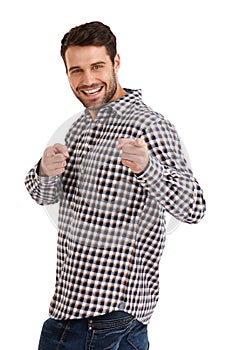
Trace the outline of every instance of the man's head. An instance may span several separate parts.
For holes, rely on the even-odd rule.
[[[67,33],[64,36],[61,42],[61,55],[66,66],[66,60],[65,55],[66,51],[69,46],[91,46],[89,45],[98,46],[105,46],[107,52],[113,64],[114,64],[114,60],[117,53],[116,44],[116,37],[112,32],[109,27],[102,23],[97,21],[77,26],[73,28]]]
[[[82,102],[84,106],[89,108],[96,107],[116,99],[126,94],[120,86],[117,78],[117,74],[120,64],[120,58],[116,50],[116,37],[111,31],[109,27],[99,22],[90,22],[73,28],[66,34],[62,40],[61,51],[61,55],[64,61],[70,85],[76,97]]]

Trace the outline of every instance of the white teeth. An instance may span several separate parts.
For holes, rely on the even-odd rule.
[[[89,94],[93,94],[99,91],[100,91],[101,88],[96,88],[98,89],[88,90],[84,90],[84,93]]]

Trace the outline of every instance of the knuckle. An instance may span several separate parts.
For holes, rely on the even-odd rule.
[[[55,143],[53,146],[54,148],[63,146],[59,143]]]

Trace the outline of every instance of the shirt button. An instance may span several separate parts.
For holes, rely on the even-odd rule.
[[[143,186],[144,185],[146,184],[146,180],[140,180],[140,182]]]

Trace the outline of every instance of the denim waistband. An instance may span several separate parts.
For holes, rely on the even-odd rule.
[[[119,327],[127,325],[127,324],[135,318],[131,315],[123,311],[115,311],[104,315],[93,317],[87,319],[88,326],[88,330],[106,330],[112,327]]]
[[[88,318],[74,319],[62,320],[50,319],[57,323],[62,327],[75,330],[76,328],[81,330],[84,332],[88,330],[105,330],[113,328],[119,328],[124,327],[131,323],[131,321],[135,320],[135,317],[128,313],[123,311],[115,311],[102,315]]]

